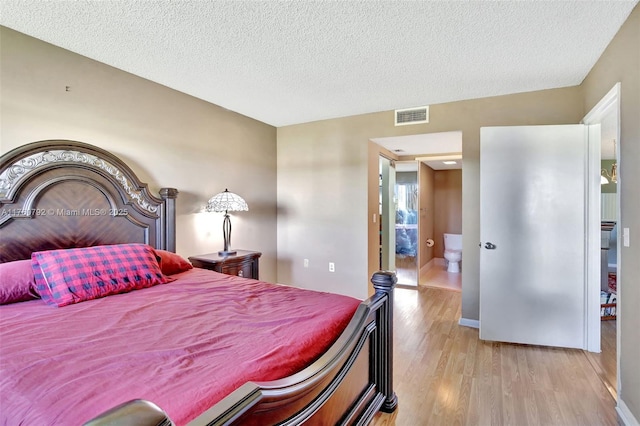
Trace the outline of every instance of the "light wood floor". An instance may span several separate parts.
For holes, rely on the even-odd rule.
[[[396,255],[395,261],[397,280],[398,278],[398,284],[405,285],[414,286],[418,285],[418,277],[417,258],[414,256]]]
[[[617,425],[615,401],[590,363],[585,351],[485,342],[478,339],[478,330],[458,325],[461,306],[461,292],[420,286],[416,289],[397,288],[394,318],[394,387],[399,399],[398,409],[392,414],[378,414],[374,420],[373,425],[581,425]]]
[[[420,275],[419,282],[421,286],[444,288],[457,291],[462,291],[462,273],[451,273],[447,271],[447,267],[445,265],[435,264],[428,270]]]
[[[607,321],[601,321],[601,353],[596,353],[588,352],[586,353],[593,367],[598,375],[607,387],[612,396],[615,398],[617,397],[617,381],[616,330],[616,320],[609,320]]]

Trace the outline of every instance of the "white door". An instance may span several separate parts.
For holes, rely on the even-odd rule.
[[[485,340],[577,348],[585,348],[586,261],[585,250],[588,142],[586,125],[563,125],[558,126],[489,127],[481,129],[481,185],[480,328],[480,338]]]

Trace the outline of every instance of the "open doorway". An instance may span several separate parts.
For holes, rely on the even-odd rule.
[[[617,390],[619,381],[618,372],[619,323],[618,318],[618,310],[620,294],[619,281],[621,269],[620,258],[617,254],[619,250],[619,219],[620,193],[618,189],[618,174],[620,133],[619,92],[620,85],[616,84],[583,120],[584,124],[592,126],[600,125],[601,141],[597,166],[600,172],[600,184],[593,188],[592,195],[598,196],[600,203],[600,258],[591,260],[600,272],[599,289],[600,299],[600,305],[597,313],[590,313],[590,336],[598,334],[593,331],[599,331],[599,347],[589,346],[590,352],[586,352],[589,361],[613,397],[617,399]]]
[[[432,215],[423,220],[424,228],[429,229],[432,241],[427,240],[428,248],[431,252],[429,261],[423,264],[420,273],[420,285],[458,291],[462,291],[462,271],[464,260],[462,249],[462,162],[461,155],[450,155],[445,158],[436,158],[442,156],[427,156],[419,157],[421,176],[421,182],[425,188],[430,188],[430,193],[421,193],[421,199],[425,207],[425,213],[431,211]]]
[[[461,258],[462,174],[462,132],[449,132],[371,139],[374,143],[395,157],[396,181],[394,196],[396,227],[392,233],[395,238],[394,245],[385,252],[383,246],[381,253],[395,252],[395,269],[398,274],[400,284],[415,286],[420,285],[442,287],[461,291],[461,271],[462,259],[445,258],[445,234],[450,235],[457,239],[460,247],[450,247],[451,251],[457,250],[457,256]],[[383,177],[381,172],[381,186],[386,187]],[[388,210],[381,206],[380,214]]]
[[[418,286],[418,211],[419,207],[418,198],[417,161],[394,161],[380,154],[379,161],[379,218],[380,248],[379,269],[384,270],[395,270],[399,285]]]

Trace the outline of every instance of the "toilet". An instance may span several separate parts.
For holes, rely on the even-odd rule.
[[[462,255],[462,234],[450,234],[444,233],[444,245],[445,249],[444,253],[444,257],[447,261],[448,264],[447,271],[453,273],[460,273],[460,263]]]

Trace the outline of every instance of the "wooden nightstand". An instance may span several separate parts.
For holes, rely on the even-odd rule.
[[[225,274],[255,279],[259,279],[259,262],[260,252],[241,250],[237,250],[237,254],[229,256],[221,256],[215,253],[193,256],[188,258],[194,267],[202,268],[216,271]]]

